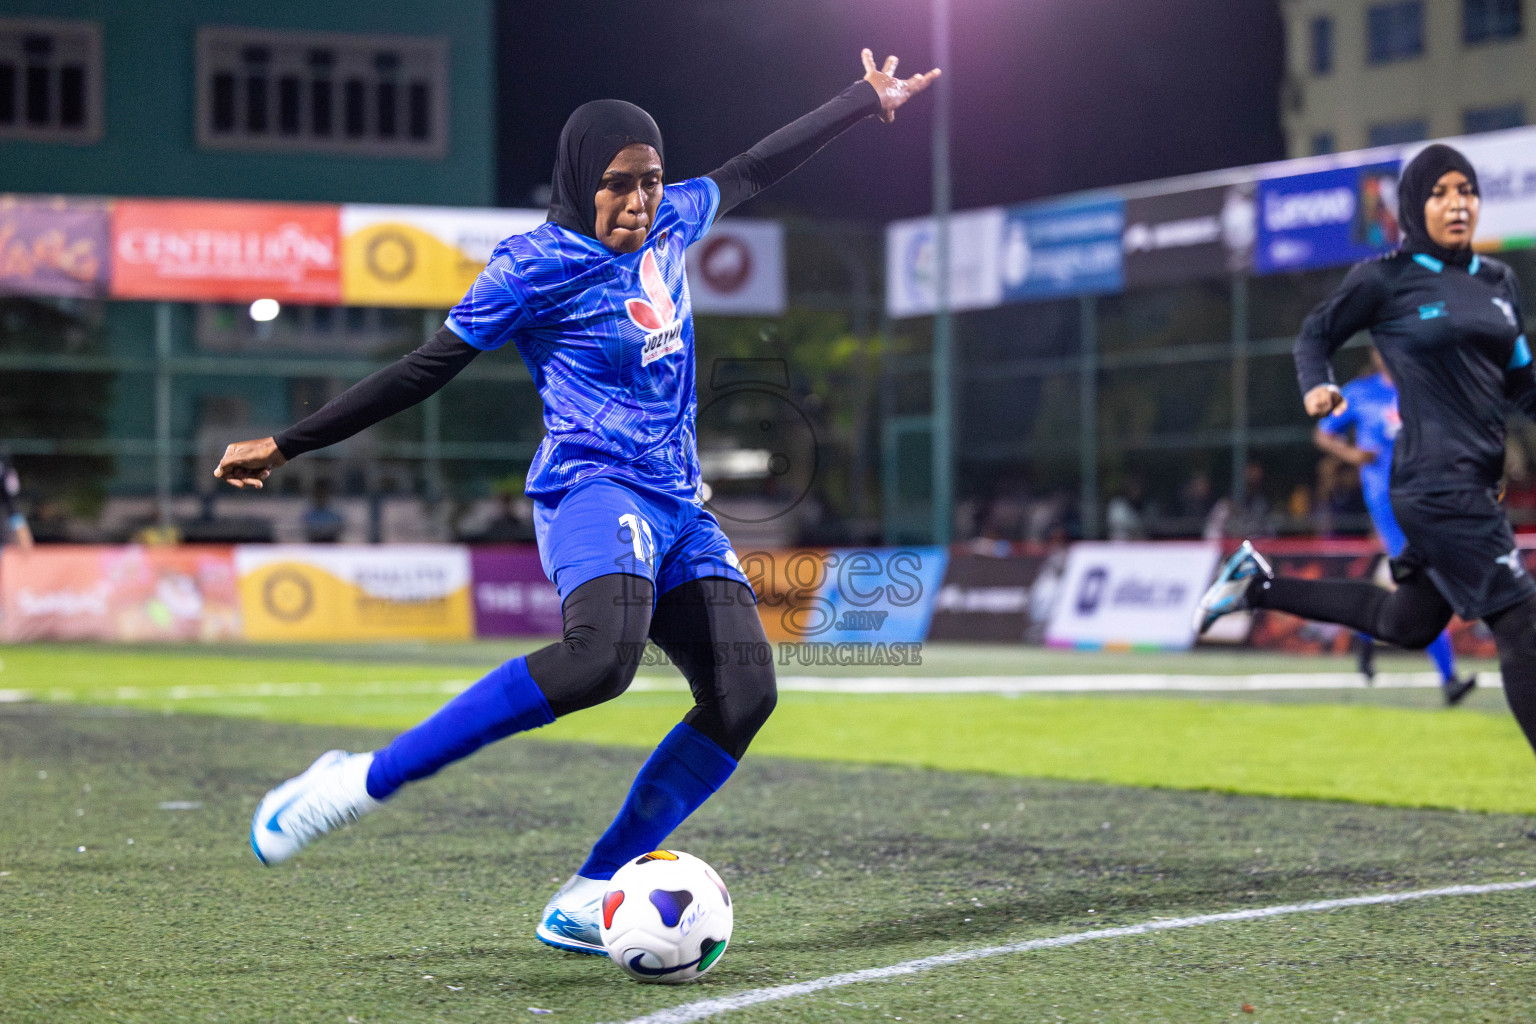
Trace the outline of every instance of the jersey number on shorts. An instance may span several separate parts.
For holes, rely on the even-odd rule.
[[[654,568],[655,546],[653,535],[647,522],[631,512],[618,517],[621,530],[628,529],[635,557],[646,565]]]

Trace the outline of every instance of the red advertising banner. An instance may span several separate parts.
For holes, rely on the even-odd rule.
[[[338,304],[341,296],[339,207],[331,205],[172,200],[119,200],[113,205],[111,293],[115,298],[184,301],[247,301],[264,298],[308,304]]]
[[[192,546],[157,548],[137,546],[41,546],[27,552],[8,546],[0,556],[0,633],[6,641],[47,640],[170,641],[238,639],[241,635],[239,593],[230,546]]]
[[[106,201],[0,194],[0,294],[96,298],[106,295],[108,274],[109,207]]]

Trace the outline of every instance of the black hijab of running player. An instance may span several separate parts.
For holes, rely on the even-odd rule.
[[[605,99],[584,103],[570,115],[560,135],[552,181],[552,192],[547,220],[576,233],[596,239],[594,197],[601,186],[603,175],[616,155],[628,145],[640,143],[652,146],[665,163],[660,130],[650,115],[640,107],[622,100]]]
[[[1459,249],[1449,249],[1434,242],[1429,236],[1425,221],[1425,206],[1440,178],[1450,171],[1459,171],[1469,180],[1474,194],[1480,194],[1477,175],[1470,161],[1459,151],[1449,146],[1437,143],[1427,147],[1414,158],[1403,171],[1399,185],[1399,220],[1403,230],[1404,239],[1401,248],[1405,252],[1426,254],[1441,262],[1459,266],[1467,266],[1472,256],[1470,245]]]

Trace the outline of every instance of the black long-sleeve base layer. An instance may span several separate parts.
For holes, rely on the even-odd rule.
[[[1287,612],[1310,620],[1336,623],[1401,647],[1417,649],[1427,646],[1446,627],[1452,616],[1451,606],[1424,573],[1415,573],[1400,582],[1396,590],[1389,591],[1365,580],[1311,580],[1282,577],[1256,581],[1247,592],[1251,606]],[[1530,745],[1536,751],[1536,598],[1530,598],[1485,617],[1495,637],[1506,700]]]

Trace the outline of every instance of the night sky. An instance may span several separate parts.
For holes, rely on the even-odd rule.
[[[1089,188],[1283,158],[1278,103],[1283,67],[1283,35],[1277,0],[952,0],[953,173],[955,208],[1005,203]],[[773,130],[830,97],[860,75],[859,48],[899,55],[904,75],[932,67],[929,3],[870,0],[671,0],[649,4],[586,0],[536,5],[500,0],[498,187],[502,205],[527,206],[532,188],[548,180],[559,130],[572,108],[607,95],[634,101],[653,113],[666,139],[669,180],[705,174]],[[929,96],[922,96],[900,112],[894,125],[861,124],[741,212],[885,220],[920,214],[931,207]]]

